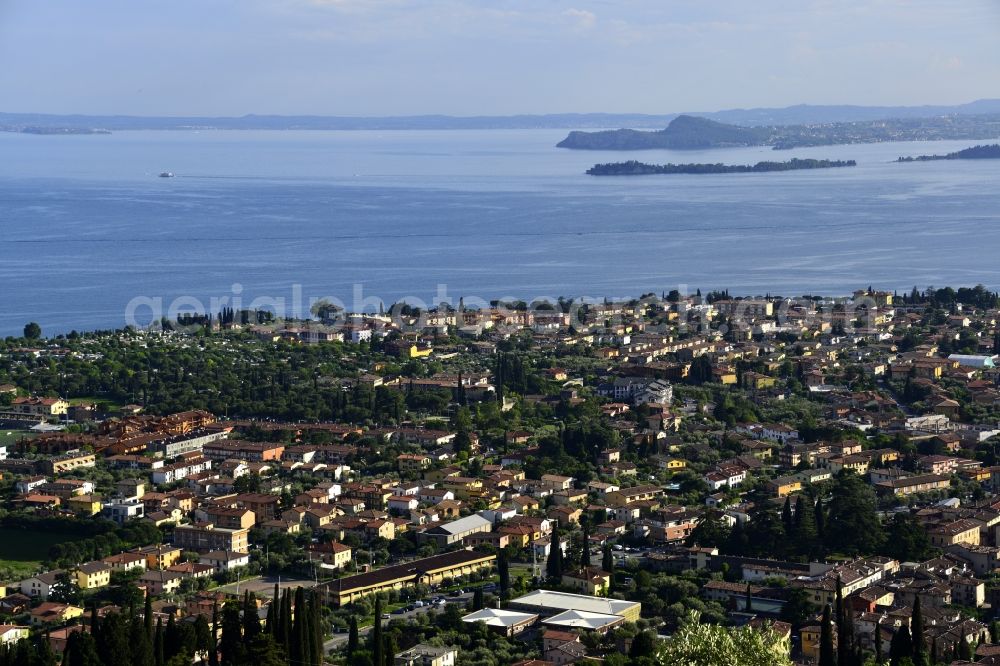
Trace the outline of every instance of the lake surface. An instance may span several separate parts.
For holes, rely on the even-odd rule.
[[[884,289],[977,284],[1000,288],[1000,160],[892,164],[897,156],[952,152],[971,142],[929,142],[822,147],[779,152],[764,148],[624,153],[572,151],[553,148],[567,132],[558,130],[365,132],[285,131],[201,131],[121,132],[108,136],[36,136],[0,132],[0,335],[19,334],[26,321],[38,321],[46,333],[122,326],[130,303],[139,321],[151,311],[133,299],[160,299],[162,310],[238,295],[244,305],[259,297],[283,299],[286,312],[308,311],[309,298],[333,297],[351,307],[360,298],[436,300],[440,284],[449,298],[617,297],[678,288],[728,288],[733,294],[844,294],[869,285]],[[591,177],[582,173],[597,161],[750,163],[793,157],[857,159],[856,168],[754,174]],[[156,177],[169,169],[175,178]]]

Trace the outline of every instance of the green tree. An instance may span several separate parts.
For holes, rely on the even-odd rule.
[[[840,471],[835,478],[829,508],[829,514],[825,531],[827,547],[831,550],[850,555],[876,553],[885,542],[885,534],[878,517],[874,492],[869,485],[851,471],[845,469]]]
[[[817,609],[816,605],[812,603],[810,594],[802,588],[795,588],[789,588],[786,601],[781,611],[781,619],[793,625],[793,628],[797,628],[814,615]]]
[[[891,641],[889,654],[890,666],[899,666],[905,660],[910,660],[913,653],[911,637],[909,629],[905,624],[895,631]]]
[[[63,666],[103,666],[96,649],[96,642],[91,634],[80,631],[70,633],[67,639],[66,647],[63,659]]]
[[[682,622],[678,630],[669,638],[659,643],[653,659],[654,663],[664,666],[674,666],[680,664],[687,666],[792,666],[783,640],[772,629],[758,629],[747,626],[734,629],[711,623],[701,622],[698,612],[691,612]]]
[[[23,337],[29,340],[36,340],[40,338],[42,331],[40,326],[35,322],[30,322],[24,326],[23,333]]]
[[[687,545],[697,545],[705,547],[721,547],[729,537],[730,529],[722,519],[722,515],[719,511],[712,509],[706,509],[702,514],[697,524],[686,539]]]
[[[268,634],[259,634],[253,638],[248,647],[247,652],[248,652],[247,663],[253,666],[287,666],[289,663],[280,648],[275,642],[272,636]]]
[[[242,638],[242,626],[240,614],[240,607],[236,601],[230,601],[223,606],[222,617],[222,627],[219,648],[221,655],[221,666],[242,666],[246,660],[246,656]]]
[[[900,561],[924,561],[931,556],[932,547],[926,531],[922,524],[911,514],[896,513],[889,523],[885,548],[886,554]]]
[[[795,512],[793,524],[794,550],[799,554],[811,558],[819,555],[820,547],[816,523],[816,514],[812,507],[808,504],[804,496],[800,494],[796,499]]]
[[[633,637],[629,652],[630,659],[637,660],[652,657],[656,648],[656,640],[652,632],[648,631],[640,631],[637,635]]]

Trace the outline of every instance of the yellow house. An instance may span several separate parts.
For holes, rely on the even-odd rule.
[[[69,498],[66,503],[67,507],[75,514],[83,516],[93,516],[101,512],[102,508],[102,503],[99,497],[94,495],[77,495]]]
[[[562,586],[566,587],[595,596],[602,596],[607,594],[610,589],[611,578],[611,574],[596,567],[589,567],[584,570],[582,569],[563,574],[561,581]]]
[[[450,490],[454,493],[456,498],[463,499],[467,499],[472,496],[481,494],[482,490],[482,480],[475,478],[455,476],[448,478],[442,480],[441,484],[443,488]]]
[[[431,466],[432,461],[430,457],[425,455],[404,453],[397,456],[397,464],[400,472],[414,472],[418,473],[427,469]]]
[[[714,377],[719,383],[725,385],[734,385],[737,383],[738,377],[736,373],[730,370],[719,369],[712,372]]]
[[[111,568],[108,564],[100,561],[95,561],[82,564],[76,569],[76,578],[78,586],[82,590],[94,589],[106,586],[110,584]]]
[[[802,490],[801,480],[787,477],[785,478],[778,478],[768,482],[768,489],[780,498]]]
[[[147,569],[162,570],[174,565],[180,561],[182,554],[182,549],[173,546],[161,545],[151,546],[140,549],[140,553],[146,556],[147,564]]]
[[[409,347],[407,354],[409,358],[420,358],[429,357],[433,351],[431,347],[422,348],[415,344],[414,344]]]
[[[26,626],[4,624],[0,626],[0,642],[4,645],[12,645],[23,639],[28,639],[30,632],[30,628]]]
[[[800,628],[800,639],[802,652],[803,656],[808,658],[813,661],[818,661],[819,655],[822,629],[821,624],[807,624]],[[837,631],[834,626],[833,631]]]
[[[775,387],[776,382],[776,378],[753,372],[746,372],[743,377],[743,382],[745,387],[757,390]]]
[[[978,522],[967,519],[962,519],[935,526],[928,530],[928,535],[932,544],[937,547],[943,548],[954,545],[961,544],[976,546],[980,545],[980,526]]]
[[[687,465],[686,461],[684,459],[676,458],[668,458],[662,463],[662,468],[668,471],[677,471],[685,469]]]
[[[348,546],[335,542],[330,542],[331,555],[327,563],[339,569],[345,568],[352,562],[352,549]]]
[[[37,626],[56,623],[63,624],[80,617],[84,616],[84,610],[79,607],[57,602],[44,602],[30,611],[30,621],[33,626]]]

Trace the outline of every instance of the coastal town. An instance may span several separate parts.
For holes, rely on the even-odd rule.
[[[420,309],[402,304],[360,313],[320,303],[311,319],[285,320],[257,310],[191,314],[154,328],[47,336],[34,324],[0,344],[0,664],[242,665],[301,664],[525,666],[670,664],[680,643],[726,642],[767,664],[1000,664],[1000,297],[982,287],[885,292],[869,286],[843,297],[732,297],[728,292],[651,293],[632,300],[505,302]]]

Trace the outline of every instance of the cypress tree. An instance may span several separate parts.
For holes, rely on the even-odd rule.
[[[264,632],[268,635],[273,637],[275,632],[276,608],[277,605],[275,600],[272,600],[268,605],[264,627]]]
[[[277,637],[280,621],[281,602],[279,585],[276,581],[273,594],[269,607],[267,619],[267,632],[271,635]]]
[[[790,496],[786,496],[781,515],[782,522],[785,528],[786,534],[791,534],[793,526],[793,522]]]
[[[748,581],[746,588],[745,599],[745,612],[752,612],[752,600],[751,585]]]
[[[152,641],[153,633],[153,618],[151,598],[149,591],[147,591],[145,596],[144,609],[143,613],[144,617],[144,625],[148,636]]]
[[[347,643],[347,656],[349,662],[354,653],[358,650],[359,644],[359,640],[357,618],[355,615],[351,615],[350,619],[348,640]]]
[[[162,618],[158,618],[155,630],[153,643],[155,666],[164,666],[165,660],[164,640]]]
[[[912,643],[909,629],[906,625],[902,625],[895,633],[890,644],[890,664],[893,666],[898,666],[903,659],[910,659],[912,656]]]
[[[501,549],[498,554],[498,567],[499,585],[501,596],[508,596],[510,589],[510,575],[508,557],[505,549]]]
[[[808,509],[806,499],[800,494],[796,501],[794,535],[794,547],[798,554],[810,557],[817,551],[817,538],[818,538],[815,512]]]
[[[245,644],[249,646],[252,641],[262,632],[255,595],[248,591],[245,594],[243,602],[243,640]]]
[[[831,618],[831,608],[829,604],[826,604],[823,611],[821,627],[820,652],[818,666],[835,666],[836,661],[834,655],[833,628]]]
[[[926,657],[924,635],[924,625],[919,594],[917,595],[914,602],[911,620],[911,637],[913,648],[913,659],[916,666],[926,666]]]
[[[822,542],[825,538],[825,513],[821,498],[818,499],[814,506],[814,515],[817,535]]]
[[[376,597],[374,612],[375,613],[374,622],[372,633],[372,642],[373,662],[374,666],[383,666],[384,662],[382,622],[381,616],[382,612],[382,604],[381,597]]]
[[[165,661],[169,661],[180,652],[180,637],[173,614],[168,619],[165,629],[164,636],[164,641]]]
[[[957,658],[961,660],[971,661],[973,654],[972,648],[966,636],[963,634],[957,648]]]
[[[589,521],[583,521],[582,542],[581,567],[585,570],[591,566],[590,547],[590,532]]]
[[[283,593],[281,615],[281,629],[279,635],[279,641],[284,647],[286,652],[290,654],[291,648],[291,641],[293,640],[292,625],[292,616],[291,593],[287,588]]]
[[[473,602],[472,606],[474,611],[482,610],[484,606],[484,596],[482,587],[477,587],[474,592]]]
[[[221,666],[240,666],[244,661],[246,654],[242,640],[242,624],[240,614],[240,607],[237,601],[231,601],[224,605],[222,613],[222,630],[220,642]]]
[[[305,605],[304,587],[298,586],[295,592],[294,614],[292,630],[292,638],[288,652],[290,661],[294,664],[306,663],[311,651],[310,647],[309,634],[306,630],[308,620]]]
[[[385,662],[384,661],[385,666],[392,666],[396,652],[398,652],[398,646],[394,634],[388,634],[385,638],[384,656]]]
[[[219,634],[219,625],[218,608],[217,603],[213,603],[212,625],[209,654],[209,666],[219,666],[218,653],[218,646],[217,641]]]
[[[563,553],[560,544],[560,537],[558,529],[554,529],[551,536],[550,549],[546,564],[546,571],[548,578],[555,580],[560,580],[563,572]]]
[[[100,621],[98,615],[96,602],[91,607],[90,623],[91,629],[91,635],[97,643],[100,630]]]
[[[321,615],[322,604],[320,600],[319,593],[314,591],[310,594],[309,601],[309,609],[311,636],[312,655],[312,663],[316,666],[321,666],[324,654],[324,633],[322,628]]]
[[[614,569],[614,560],[611,545],[606,543],[603,548],[602,557],[602,569],[609,573],[613,573]]]

